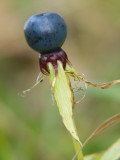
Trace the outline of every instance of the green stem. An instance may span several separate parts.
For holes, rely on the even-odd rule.
[[[79,143],[78,141],[73,138],[73,144],[74,144],[75,152],[76,152],[77,156],[75,155],[75,157],[72,160],[75,160],[76,156],[78,160],[84,160],[84,157],[82,152],[82,150],[79,149],[82,147],[82,144]],[[76,126],[74,121],[74,126],[77,134],[77,129],[76,129]],[[78,153],[78,154],[77,154]]]
[[[77,156],[78,160],[83,160],[83,155],[82,150],[78,153],[78,150],[79,151],[81,146],[80,145],[78,141],[77,141],[73,138],[74,147],[76,152],[77,153],[79,154]]]

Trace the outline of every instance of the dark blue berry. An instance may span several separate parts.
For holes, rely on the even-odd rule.
[[[64,42],[66,38],[67,32],[67,28],[65,22],[61,16],[56,13],[48,12],[45,13],[37,14],[30,17],[25,23],[24,27],[24,31],[27,42],[28,43],[30,47],[39,52],[42,54],[52,52],[57,50],[60,49]]]

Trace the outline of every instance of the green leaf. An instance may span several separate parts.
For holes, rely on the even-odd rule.
[[[72,115],[73,101],[73,92],[72,92],[69,78],[67,74],[64,70],[61,62],[59,60],[58,63],[58,73],[56,77],[55,76],[54,68],[52,64],[50,63],[48,63],[48,65],[50,72],[50,79],[54,96],[62,118],[64,124],[67,129],[75,140],[76,147],[75,147],[77,151],[79,150],[82,145],[77,134],[76,128],[74,123]],[[80,152],[78,156],[79,158],[79,160],[81,160],[83,159],[82,152]],[[79,147],[78,145],[79,142]]]
[[[120,159],[120,139],[118,139],[117,142],[114,143],[110,148],[105,151],[101,153],[97,153],[90,155],[85,156],[84,159],[85,160],[116,160]]]
[[[91,154],[93,155],[88,155],[84,157],[84,160],[93,160],[95,158],[96,154]]]
[[[101,157],[103,153],[96,153],[94,154],[88,155],[84,157],[84,160],[101,160]]]
[[[105,152],[101,158],[101,160],[118,160],[119,157],[120,159],[120,139],[115,143]]]

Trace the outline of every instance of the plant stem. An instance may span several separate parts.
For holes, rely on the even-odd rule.
[[[80,149],[81,147],[78,141],[77,141],[73,138],[74,147],[76,152],[77,153]],[[78,154],[77,156],[78,160],[83,160],[83,156],[82,149]],[[73,158],[73,160],[74,160],[74,159]]]
[[[78,160],[84,160],[84,157],[82,152],[82,150],[79,149],[82,147],[82,143],[81,144],[76,140],[73,138],[74,149],[75,148],[76,154],[78,155],[73,158],[72,160],[75,160],[76,157],[77,157]],[[74,121],[74,126],[76,130],[76,133],[77,133],[77,129],[76,129],[76,126]],[[81,142],[81,141],[80,142]],[[80,151],[80,152],[79,151]],[[78,152],[79,152],[79,153]],[[77,153],[78,153],[78,154]]]

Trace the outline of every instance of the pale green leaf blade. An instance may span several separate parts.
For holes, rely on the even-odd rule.
[[[116,142],[109,148],[105,151],[101,153],[96,153],[89,155],[85,156],[84,159],[85,160],[116,160],[120,159],[120,139],[118,139],[117,142]]]
[[[77,134],[77,133],[74,122],[72,115],[73,101],[73,92],[72,92],[69,78],[67,74],[64,70],[61,62],[59,60],[58,63],[58,73],[56,77],[55,76],[53,65],[50,62],[48,65],[50,72],[50,79],[53,90],[53,95],[54,93],[55,100],[59,109],[59,111],[61,115],[63,122],[65,126],[72,136],[77,142],[74,142],[76,146],[76,151],[78,151],[82,145]],[[82,153],[81,151],[78,155],[78,159],[81,160],[83,159]],[[79,143],[79,147],[78,145]]]
[[[55,83],[53,87],[53,91],[55,99],[59,109],[59,111],[62,117],[64,124],[74,138],[78,141],[79,141],[79,138],[77,134],[75,129],[73,120],[72,115],[73,99],[73,94],[70,88],[70,84],[68,76],[64,71],[63,67],[61,62],[58,61],[58,73],[56,79],[56,80],[54,79],[55,77],[55,75],[53,73],[54,68],[53,68],[52,64],[49,63],[50,75],[51,77],[50,78],[52,85],[54,82],[54,80],[55,80]]]
[[[101,158],[101,160],[116,160],[120,159],[120,139],[115,143],[105,152]]]
[[[101,155],[102,157],[103,153],[96,153],[94,154],[85,156],[84,159],[85,160],[101,160]]]
[[[88,155],[84,157],[84,160],[94,160],[94,159],[96,155],[94,154],[90,155]]]

